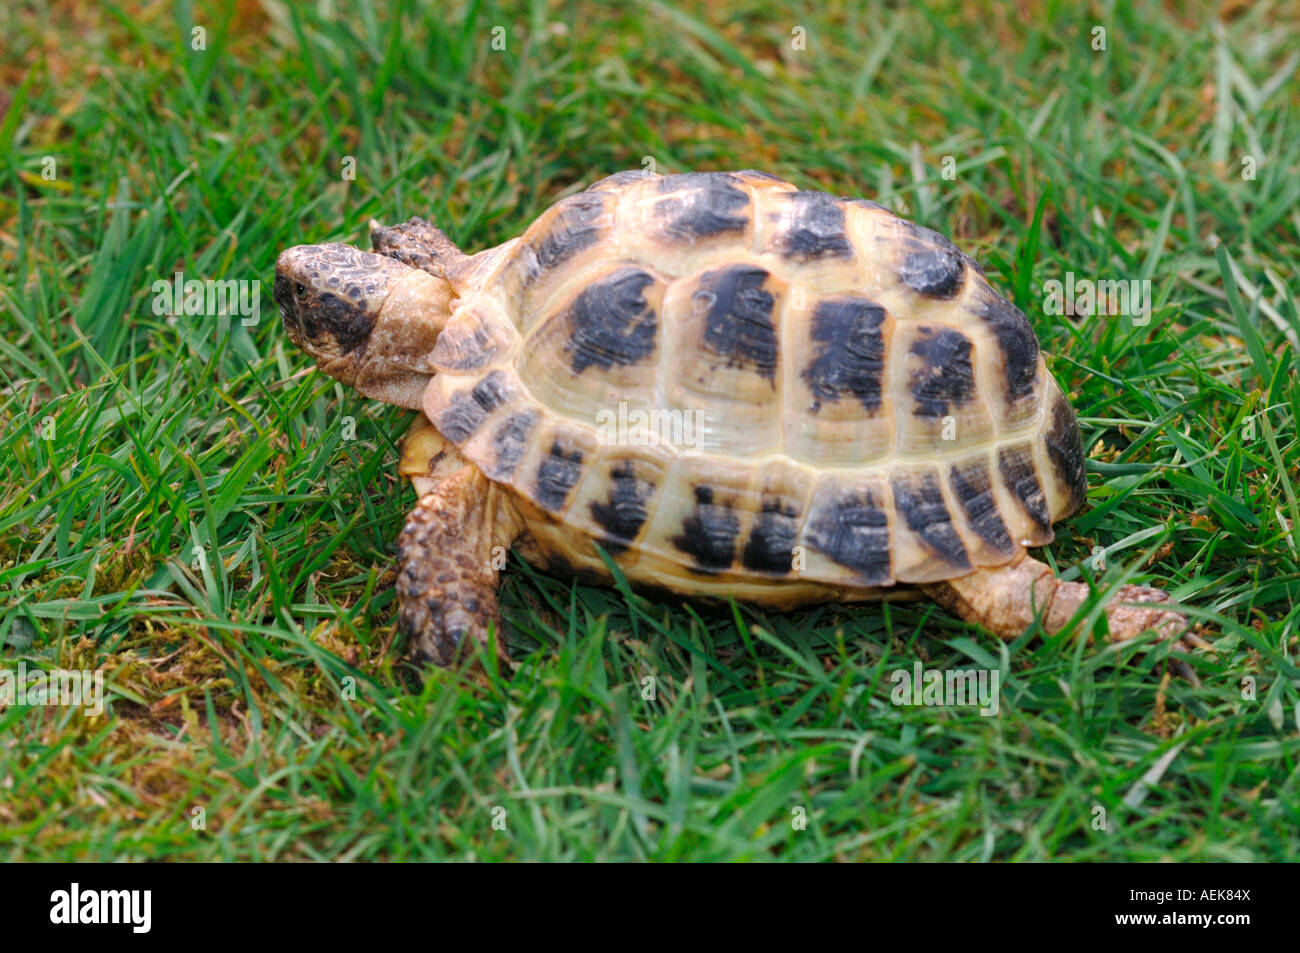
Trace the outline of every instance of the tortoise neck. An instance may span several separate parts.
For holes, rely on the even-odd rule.
[[[423,271],[413,269],[396,283],[379,311],[374,326],[353,370],[355,377],[350,383],[365,396],[411,409],[420,409],[424,389],[433,376],[432,354],[440,333],[446,324],[453,296],[450,284]]]

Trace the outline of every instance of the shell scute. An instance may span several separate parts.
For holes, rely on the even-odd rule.
[[[511,325],[501,322],[498,310],[491,301],[470,300],[464,302],[455,310],[439,335],[430,360],[437,371],[455,374],[480,370],[494,363],[509,349],[517,337]]]
[[[966,527],[974,538],[976,544],[970,548],[971,561],[980,566],[999,565],[1014,554],[1017,549],[1000,511],[987,452],[953,463],[948,470],[947,478],[951,493],[959,507]]]
[[[513,412],[494,429],[492,435],[492,452],[484,465],[484,473],[493,480],[509,481],[527,450],[529,438],[540,416],[536,410],[530,408]]]
[[[762,268],[747,263],[702,274],[692,296],[695,311],[704,315],[700,342],[710,355],[721,359],[730,367],[747,369],[771,381],[775,376],[778,360],[778,341],[773,312],[776,299],[770,287],[772,275]]]
[[[901,455],[912,457],[951,455],[971,447],[989,444],[994,434],[994,423],[987,404],[977,385],[974,367],[979,358],[972,339],[956,328],[925,324],[905,323],[899,328],[894,344],[898,423],[894,449]]]
[[[560,512],[565,508],[570,494],[581,478],[584,453],[579,447],[555,439],[547,454],[539,464],[534,477],[534,499],[550,512]]]
[[[905,223],[906,227],[898,276],[901,282],[912,291],[930,298],[950,299],[956,296],[962,285],[965,273],[964,258],[958,250],[948,239],[936,232],[910,223]]]
[[[556,204],[547,215],[551,218],[545,224],[530,241],[535,253],[538,267],[543,272],[553,269],[598,241],[609,224],[606,199],[598,193],[584,192],[569,197]]]
[[[726,458],[701,455],[677,457],[668,475],[662,497],[641,545],[661,553],[676,553],[690,573],[707,575],[725,572],[736,563],[750,521],[757,508],[757,473],[753,467],[745,466]]]
[[[985,356],[1003,384],[1004,408],[1001,418],[1011,426],[1022,421],[1036,410],[1035,399],[1041,392],[1042,362],[1037,338],[1025,315],[1010,302],[996,293],[983,279],[976,282],[970,305],[971,311],[987,330],[996,346]]]
[[[835,402],[848,395],[856,399],[867,414],[875,414],[881,407],[886,354],[884,325],[887,316],[884,309],[866,297],[845,295],[820,300],[813,311],[811,321],[811,338],[814,343],[814,352],[810,361],[803,366],[802,377],[813,397],[812,413],[819,412],[822,401]]]
[[[846,570],[862,585],[890,586],[896,581],[893,565],[894,553],[892,534],[892,500],[887,482],[882,478],[851,479],[835,476],[819,482],[802,537],[811,552]],[[809,568],[816,572],[816,561],[809,559]]]
[[[800,538],[815,480],[814,476],[809,470],[778,457],[765,461],[760,469],[757,512],[753,519],[741,553],[741,563],[745,569],[758,573],[783,577],[805,570],[806,554],[801,551]]]
[[[583,288],[567,311],[568,335],[565,348],[572,370],[578,374],[591,365],[606,369],[638,363],[654,353],[657,333],[656,310],[648,304],[645,293],[646,286],[655,284],[654,275],[634,266],[625,266]]]
[[[710,452],[745,456],[781,446],[783,394],[776,381],[780,367],[780,305],[786,293],[786,284],[767,270],[751,264],[739,264],[686,277],[672,285],[665,298],[665,311],[672,316],[672,345],[661,375],[664,389],[664,405],[675,413],[697,415],[698,448]]]
[[[750,194],[738,177],[694,173],[665,176],[659,180],[657,190],[660,196],[653,201],[653,215],[663,233],[669,240],[693,243],[727,234],[742,235],[749,226],[752,214]]]
[[[490,415],[510,399],[514,386],[509,376],[501,370],[495,370],[468,387],[453,394],[447,404],[433,421],[441,433],[458,445],[466,442],[476,435]]]
[[[909,555],[908,560],[900,559],[897,575],[900,580],[911,582],[928,582],[969,572],[972,567],[965,545],[953,522],[953,514],[945,497],[937,467],[913,468],[894,471],[891,483],[895,510],[905,532],[900,532],[899,551]]]
[[[803,263],[824,259],[849,260],[853,258],[854,250],[847,231],[843,201],[827,193],[812,191],[796,191],[777,196],[770,202],[773,207],[767,216],[771,226],[768,233],[769,250],[793,261]]]
[[[632,545],[649,517],[649,505],[657,488],[656,484],[639,472],[638,463],[632,458],[626,458],[615,463],[609,470],[609,491],[603,500],[594,500],[589,504],[591,517],[605,531],[601,542],[611,553],[619,554]]]
[[[1035,467],[1033,447],[1029,442],[1024,444],[1000,447],[998,457],[998,469],[1003,485],[1017,505],[1018,512],[1022,517],[1017,528],[1022,544],[1042,545],[1052,539],[1050,511]],[[1014,509],[1010,516],[1014,519],[1016,513]]]

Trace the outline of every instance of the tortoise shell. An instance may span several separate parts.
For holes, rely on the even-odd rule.
[[[950,579],[1011,561],[1022,549],[1052,541],[1052,523],[1080,507],[1087,487],[1077,418],[1044,364],[1034,332],[1022,312],[991,288],[978,265],[939,234],[899,218],[872,202],[805,190],[761,172],[667,174],[621,172],[555,204],[520,237],[480,256],[436,345],[423,409],[434,425],[492,480],[513,490],[528,513],[532,543],[576,568],[607,575],[597,544],[634,580],[682,591],[753,595],[774,582],[859,590]]]

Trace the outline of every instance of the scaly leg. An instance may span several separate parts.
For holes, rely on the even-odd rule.
[[[1089,597],[1090,591],[1086,584],[1059,580],[1048,566],[1025,555],[1013,564],[978,570],[966,576],[923,587],[931,597],[966,620],[977,623],[1006,640],[1018,638],[1039,616],[1047,633],[1060,632]],[[1183,647],[1209,647],[1208,643],[1190,631],[1185,616],[1158,605],[1170,598],[1163,591],[1150,587],[1127,585],[1118,590],[1105,608],[1111,641],[1126,641],[1149,629],[1154,630],[1162,640],[1179,637]]]
[[[451,665],[459,655],[468,655],[470,640],[487,645],[490,625],[496,625],[498,654],[505,659],[497,598],[498,572],[493,563],[511,547],[523,524],[503,492],[471,465],[466,465],[438,482],[430,492],[424,493],[409,517],[399,540],[397,591],[399,599],[399,629],[407,636],[410,653],[418,661],[430,660],[441,666]]]
[[[440,230],[425,220],[417,217],[395,226],[386,227],[373,220],[370,225],[370,235],[374,252],[422,270],[438,278],[445,278],[449,267],[465,259],[463,252]]]

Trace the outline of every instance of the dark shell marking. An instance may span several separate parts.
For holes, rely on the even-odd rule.
[[[606,370],[615,365],[626,366],[641,361],[654,351],[657,332],[656,312],[648,308],[642,291],[655,280],[652,276],[639,268],[624,267],[588,286],[575,299],[567,315],[570,331],[566,349],[574,373],[580,373],[593,364]]]
[[[589,505],[593,520],[605,530],[606,536],[600,543],[614,556],[625,551],[636,538],[648,517],[647,503],[654,494],[655,484],[637,477],[632,460],[626,460],[614,465],[610,472],[611,481],[609,494],[605,502],[594,502]]]
[[[672,539],[673,546],[693,557],[698,572],[714,572],[725,569],[734,562],[736,542],[739,530],[739,518],[731,506],[715,502],[712,488],[698,485],[695,489],[696,504],[694,512],[683,520],[682,533]]]
[[[655,211],[667,235],[674,240],[693,241],[728,233],[743,232],[749,224],[751,213],[749,195],[734,177],[724,174],[684,174],[668,176],[660,180],[657,187],[660,193],[679,193],[655,202]]]
[[[988,463],[981,459],[965,464],[953,465],[949,471],[949,483],[967,518],[968,523],[979,538],[995,551],[1002,554],[1011,555],[1017,549],[998,510]]]
[[[543,234],[535,241],[534,246],[538,266],[543,270],[550,270],[596,242],[602,235],[601,220],[605,213],[605,199],[603,193],[587,191],[562,200],[553,207],[554,216]]]
[[[1050,517],[1047,504],[1035,471],[1032,452],[1028,447],[1018,447],[1002,448],[999,453],[999,471],[1004,484],[1021,504],[1027,514],[1040,530],[1046,532],[1050,527]]]
[[[802,374],[816,400],[811,409],[816,414],[822,401],[837,402],[843,394],[850,393],[857,398],[868,413],[873,414],[880,408],[885,356],[885,348],[881,326],[886,316],[884,310],[865,298],[848,296],[823,300],[819,303],[812,317],[812,338],[819,346],[816,357]]]
[[[793,566],[794,548],[797,542],[799,523],[797,512],[793,506],[784,505],[780,499],[765,499],[762,504],[761,512],[757,515],[751,528],[748,541],[742,555],[742,564],[748,569],[760,572],[789,573]]]
[[[971,303],[971,310],[988,326],[1004,356],[1007,401],[1013,404],[1035,393],[1038,377],[1039,344],[1032,327],[1022,312],[984,284]]]
[[[439,415],[436,424],[438,430],[447,438],[458,445],[462,445],[472,437],[490,413],[504,402],[508,396],[506,375],[497,369],[475,385],[471,391],[454,394],[448,405]]]
[[[903,245],[903,256],[898,275],[904,285],[922,295],[940,299],[949,299],[955,296],[962,286],[964,273],[962,255],[948,239],[936,232],[910,223],[904,223],[908,236]]]
[[[923,326],[916,329],[916,336],[909,351],[920,360],[921,366],[913,370],[911,389],[915,401],[914,416],[926,418],[941,418],[947,415],[951,408],[967,404],[975,395],[975,385],[971,360],[971,342],[964,334],[953,329]]]
[[[560,512],[564,507],[570,493],[582,475],[583,452],[577,447],[566,449],[560,440],[556,440],[538,468],[534,489],[534,496],[538,504],[552,512]]]
[[[709,350],[726,359],[730,366],[751,368],[769,380],[774,379],[778,358],[778,340],[771,316],[775,302],[774,296],[763,287],[770,273],[753,265],[739,265],[701,275],[699,288],[694,294],[695,301],[708,308],[703,342]]]
[[[1051,425],[1045,436],[1045,446],[1060,482],[1068,491],[1068,508],[1072,511],[1082,505],[1086,497],[1087,483],[1084,455],[1077,418],[1063,396],[1057,395],[1052,410]]]
[[[953,568],[970,569],[971,565],[965,546],[952,524],[951,516],[936,477],[931,472],[909,476],[896,476],[891,482],[896,510],[909,529],[916,534],[928,551]]]
[[[890,534],[886,512],[870,491],[865,490],[859,493],[845,492],[813,520],[805,535],[808,544],[837,563],[857,572],[865,585],[887,585],[892,581]]]
[[[492,438],[492,444],[495,457],[490,466],[485,469],[486,474],[494,480],[509,480],[526,451],[528,437],[537,420],[537,414],[530,409],[512,414],[497,428]]]
[[[791,221],[778,240],[779,247],[787,257],[804,262],[824,258],[851,258],[853,253],[846,231],[844,211],[840,199],[827,193],[812,191],[799,191],[789,195],[792,206]]]

